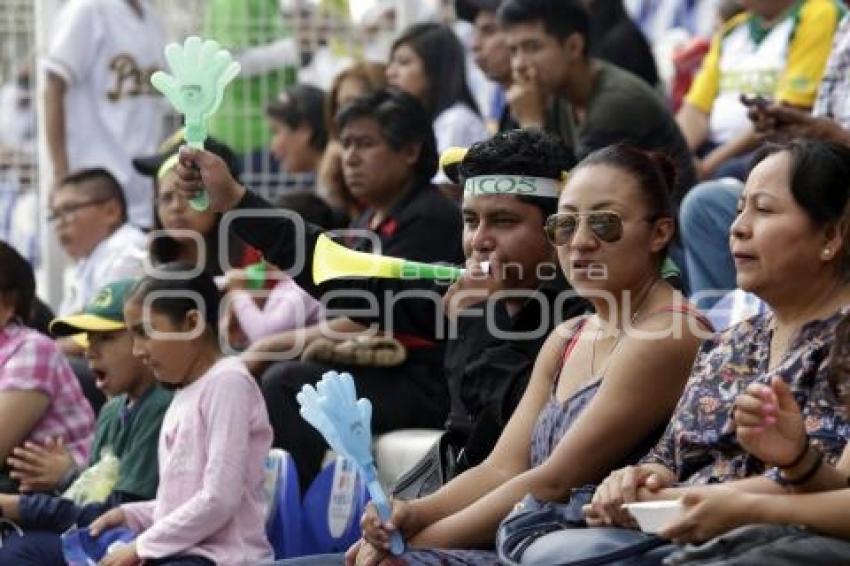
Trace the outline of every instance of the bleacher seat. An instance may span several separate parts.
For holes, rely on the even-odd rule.
[[[272,449],[266,461],[266,490],[269,503],[267,522],[267,534],[277,560],[307,555],[343,552],[360,537],[360,519],[369,500],[368,492],[353,463],[328,451],[323,469],[307,490],[302,503],[300,497],[297,473],[292,456],[280,449]],[[441,430],[405,429],[377,436],[373,442],[380,482],[385,486],[391,486],[401,474],[417,463],[442,434]]]
[[[303,555],[303,530],[301,500],[298,477],[294,461],[290,454],[280,449],[272,449],[266,459],[265,466],[266,479],[264,487],[269,505],[266,523],[266,531],[268,539],[273,548],[276,559],[295,557]]]
[[[381,484],[385,486],[392,486],[400,476],[415,465],[439,439],[443,432],[442,430],[426,429],[402,429],[378,436],[375,441],[374,449],[376,464]]]
[[[333,462],[324,467],[308,489],[304,497],[302,510],[303,530],[301,551],[305,554],[320,554],[345,552],[351,544],[360,538],[360,520],[369,498],[365,485],[361,480],[354,464],[344,457],[337,457]]]

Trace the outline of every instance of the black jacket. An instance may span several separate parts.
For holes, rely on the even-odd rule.
[[[500,303],[481,310],[492,316],[461,316],[457,322],[458,334],[451,336],[452,326],[444,315],[441,298],[447,287],[443,282],[373,278],[365,279],[337,279],[316,286],[311,274],[313,252],[320,229],[307,224],[303,240],[304,269],[291,274],[299,285],[316,297],[333,290],[333,299],[325,298],[326,307],[365,324],[377,324],[384,330],[420,337],[446,347],[443,362],[451,400],[451,411],[448,424],[458,443],[466,445],[470,438],[475,445],[466,449],[472,466],[489,453],[525,389],[534,363],[543,342],[557,323],[588,311],[588,302],[573,295],[561,273],[529,293],[529,299],[513,318]],[[267,259],[285,271],[294,264],[298,250],[295,224],[286,218],[244,216],[232,222],[236,233],[249,244],[262,251]],[[249,192],[238,205],[239,209],[257,208],[264,209],[271,206],[260,197]],[[515,333],[507,339],[493,336],[492,329]]]

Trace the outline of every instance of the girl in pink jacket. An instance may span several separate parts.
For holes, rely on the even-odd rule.
[[[128,566],[140,563],[178,565],[253,565],[273,561],[273,554],[265,535],[265,506],[263,494],[263,464],[271,445],[272,434],[263,397],[253,378],[239,359],[222,356],[216,333],[220,296],[210,275],[187,276],[192,266],[169,264],[157,267],[157,274],[139,280],[124,308],[125,321],[134,338],[134,354],[150,367],[161,385],[175,390],[173,401],[164,418],[159,441],[159,487],[154,501],[126,504],[106,513],[90,525],[93,536],[110,527],[125,526],[139,533],[134,542],[111,552],[101,563],[110,566]]]

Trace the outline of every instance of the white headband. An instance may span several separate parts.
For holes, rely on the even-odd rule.
[[[495,174],[493,175],[483,175],[472,177],[466,180],[464,186],[464,195],[492,195],[507,194],[519,196],[529,196],[558,199],[562,182],[550,178],[516,175],[507,175]]]

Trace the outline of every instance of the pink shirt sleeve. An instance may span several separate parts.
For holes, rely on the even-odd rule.
[[[55,379],[51,379],[52,375],[62,369],[62,353],[45,338],[28,337],[22,341],[16,351],[0,366],[0,391],[38,391],[50,397],[56,395]]]
[[[52,340],[32,330],[17,326],[5,332],[5,336],[14,335],[11,341],[7,338],[6,347],[0,349],[0,392],[19,391],[39,392],[49,398],[49,403],[39,420],[28,433],[26,440],[40,443],[51,437],[62,437],[77,464],[82,466],[87,462],[94,425],[94,414],[83,394],[78,381],[65,357]],[[4,342],[0,336],[0,345]]]
[[[270,293],[264,308],[260,310],[249,293],[242,291],[234,292],[233,305],[234,313],[244,334],[251,343],[272,334],[310,325],[318,321],[321,314],[321,303],[305,292],[292,279],[286,279],[277,284]]]
[[[235,514],[241,503],[243,490],[236,487],[245,485],[248,479],[247,467],[249,460],[251,422],[257,400],[254,384],[249,382],[244,375],[229,372],[214,376],[217,384],[209,389],[203,412],[211,416],[206,422],[206,438],[197,438],[197,442],[206,442],[207,452],[201,489],[184,503],[154,523],[136,539],[139,556],[143,558],[156,558],[180,554],[197,545],[221,529]],[[200,451],[196,457],[202,457]]]

